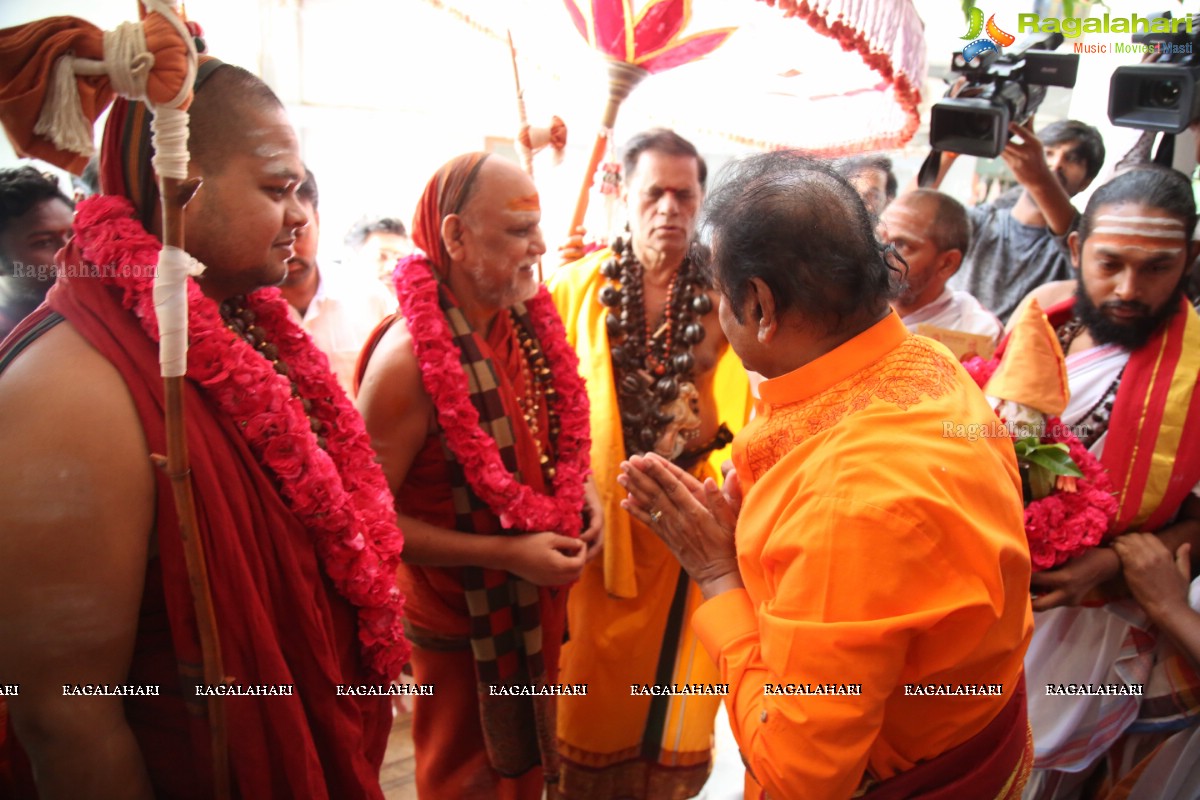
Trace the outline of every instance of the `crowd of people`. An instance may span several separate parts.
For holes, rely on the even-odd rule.
[[[649,129],[624,144],[622,196],[629,228],[539,282],[538,262],[548,262],[537,185],[520,167],[498,155],[464,153],[433,172],[411,223],[365,218],[346,236],[347,259],[319,264],[319,191],[279,99],[252,73],[208,59],[196,77],[190,174],[204,182],[186,209],[187,250],[205,267],[190,283],[187,447],[225,681],[208,686],[199,668],[207,653],[168,479],[154,467],[166,444],[150,266],[160,246],[159,197],[147,194],[146,115],[122,100],[109,116],[96,196],[75,202],[32,166],[0,171],[0,448],[11,468],[0,497],[0,797],[209,797],[221,783],[213,726],[223,727],[232,797],[381,798],[380,771],[398,694],[412,694],[416,787],[421,799],[683,800],[705,790],[722,703],[745,768],[744,798],[1193,798],[1200,783],[1200,616],[1188,594],[1200,533],[1200,320],[1186,291],[1197,255],[1195,198],[1187,175],[1136,162],[1096,189],[1082,212],[1070,200],[1099,176],[1106,152],[1098,131],[1077,121],[1014,128],[1003,157],[1021,188],[1006,200],[969,208],[936,188],[954,158],[946,155],[932,185],[900,191],[889,160],[875,155],[828,162],[785,151],[742,158],[711,178],[702,155],[680,131]],[[1102,542],[1049,569],[1035,569],[1026,532],[1027,488],[1011,437],[947,435],[947,430],[995,430],[998,404],[979,387],[978,363],[1023,370],[1057,352],[1068,397],[1059,416],[1104,472],[1116,509]],[[1010,331],[1028,317],[1050,331],[1036,347]],[[222,697],[224,724],[205,702]],[[1076,521],[1050,521],[1068,539]]]

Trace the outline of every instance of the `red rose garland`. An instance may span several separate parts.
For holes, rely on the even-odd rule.
[[[999,363],[998,359],[985,360],[979,356],[974,356],[962,362],[962,365],[980,388],[984,388],[998,367]]]
[[[1067,445],[1070,456],[1084,476],[1076,480],[1076,492],[1055,491],[1045,497],[1030,503],[1025,509],[1025,529],[1030,546],[1033,569],[1037,571],[1054,568],[1100,544],[1105,537],[1118,509],[1108,472],[1058,418],[1049,418],[1046,424],[1046,435],[1042,437],[1042,443],[1061,443]]]
[[[571,537],[580,533],[585,481],[590,471],[590,421],[586,388],[578,373],[578,358],[566,340],[564,328],[547,290],[542,285],[533,299],[526,303],[535,333],[545,355],[556,394],[550,401],[562,428],[555,443],[557,456],[550,495],[544,495],[517,481],[502,463],[496,442],[480,428],[479,414],[469,397],[469,384],[461,365],[461,354],[438,302],[437,282],[427,257],[417,254],[402,260],[395,273],[398,298],[421,369],[423,383],[435,407],[450,450],[462,466],[470,487],[500,520],[502,527],[525,532],[555,531]]]
[[[1052,569],[1102,543],[1116,514],[1118,507],[1107,471],[1056,416],[1046,420],[1046,434],[1041,438],[1042,443],[1059,443],[1067,445],[1070,456],[1084,476],[1076,481],[1076,492],[1055,491],[1043,498],[1030,502],[1025,508],[1025,531],[1030,548],[1033,571]],[[998,366],[999,359],[986,361],[977,356],[962,364],[982,390]]]
[[[410,655],[402,624],[403,598],[395,583],[403,540],[395,521],[392,496],[371,448],[362,420],[331,374],[326,357],[289,318],[285,301],[276,288],[250,293],[246,305],[276,348],[301,396],[310,401],[312,417],[324,423],[326,450],[320,448],[301,403],[293,397],[289,378],[276,373],[269,361],[226,327],[215,302],[205,297],[194,280],[188,279],[188,379],[198,384],[235,423],[264,468],[274,475],[286,504],[312,533],[323,567],[339,592],[358,609],[358,636],[366,664],[381,680],[393,680]],[[101,196],[79,204],[76,229],[86,263],[112,265],[99,280],[122,291],[122,305],[135,314],[152,341],[159,339],[153,299],[153,279],[135,266],[156,263],[161,243],[142,228],[125,198]]]

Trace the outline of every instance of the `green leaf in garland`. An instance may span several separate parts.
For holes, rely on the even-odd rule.
[[[1028,461],[1048,471],[1052,474],[1076,477],[1083,477],[1082,473],[1067,453],[1056,449],[1042,448],[1030,454],[1026,457]]]
[[[1053,491],[1055,484],[1055,476],[1050,472],[1035,463],[1031,463],[1029,471],[1029,481],[1032,495],[1035,501],[1046,497]]]
[[[1036,437],[1027,437],[1015,441],[1014,446],[1018,460],[1035,466],[1047,471],[1050,475],[1061,475],[1073,477],[1083,477],[1082,472],[1070,457],[1068,447],[1061,443],[1042,444]]]

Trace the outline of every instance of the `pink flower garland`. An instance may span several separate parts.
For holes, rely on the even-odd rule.
[[[585,481],[590,471],[590,425],[587,392],[578,372],[578,357],[566,341],[565,330],[545,286],[526,305],[536,335],[546,357],[556,393],[551,402],[562,429],[554,444],[558,455],[550,495],[544,495],[517,481],[502,463],[496,441],[481,429],[479,415],[469,396],[469,383],[461,365],[461,352],[452,339],[452,333],[438,302],[437,282],[428,259],[420,254],[408,257],[396,268],[396,285],[401,311],[406,321],[422,373],[423,384],[431,397],[450,449],[463,468],[470,487],[499,519],[503,527],[523,532],[555,531],[571,537],[580,534]]]
[[[1100,544],[1116,516],[1118,508],[1108,472],[1056,416],[1047,420],[1042,443],[1066,443],[1071,458],[1084,475],[1076,481],[1076,492],[1054,491],[1049,495],[1026,505],[1024,519],[1033,570],[1040,571],[1054,568]],[[982,390],[1000,363],[998,359],[986,361],[976,355],[962,364]]]
[[[366,665],[382,681],[394,680],[411,652],[402,630],[403,597],[395,583],[403,540],[396,523],[391,493],[372,450],[361,419],[331,374],[327,359],[289,318],[286,303],[276,288],[250,293],[247,305],[286,365],[301,397],[310,400],[312,417],[324,423],[326,450],[321,450],[300,402],[293,397],[289,378],[276,373],[269,361],[226,327],[215,302],[205,297],[194,280],[188,279],[188,379],[198,384],[235,423],[264,468],[274,475],[285,503],[313,535],[324,569],[339,592],[358,609],[358,636]],[[154,281],[135,266],[156,263],[161,244],[134,219],[132,206],[123,198],[102,196],[80,203],[75,227],[86,262],[116,267],[99,279],[121,290],[123,307],[133,312],[152,341],[159,339],[152,293]]]
[[[985,387],[987,383],[998,367],[999,363],[998,359],[985,360],[981,357],[976,355],[962,362],[962,365],[981,389]]]

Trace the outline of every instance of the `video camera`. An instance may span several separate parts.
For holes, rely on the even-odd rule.
[[[1192,32],[1187,32],[1182,24],[1154,26],[1156,20],[1172,20],[1168,11],[1150,17],[1150,27],[1168,27],[1172,32],[1147,32],[1135,34],[1131,39],[1134,44],[1158,48],[1160,55],[1156,62],[1117,67],[1110,81],[1108,116],[1114,125],[1154,132],[1180,134],[1193,122],[1200,119],[1200,92],[1196,89],[1200,74],[1200,15],[1193,17]]]
[[[1061,33],[1042,33],[1028,38],[1004,55],[991,50],[979,56],[974,65],[967,63],[960,52],[953,55],[951,70],[967,78],[967,83],[955,97],[946,97],[931,108],[930,143],[933,149],[989,158],[998,156],[1009,140],[1009,122],[1026,123],[1043,101],[1048,86],[1074,87],[1078,68],[1078,54],[1052,53],[1064,40]]]

